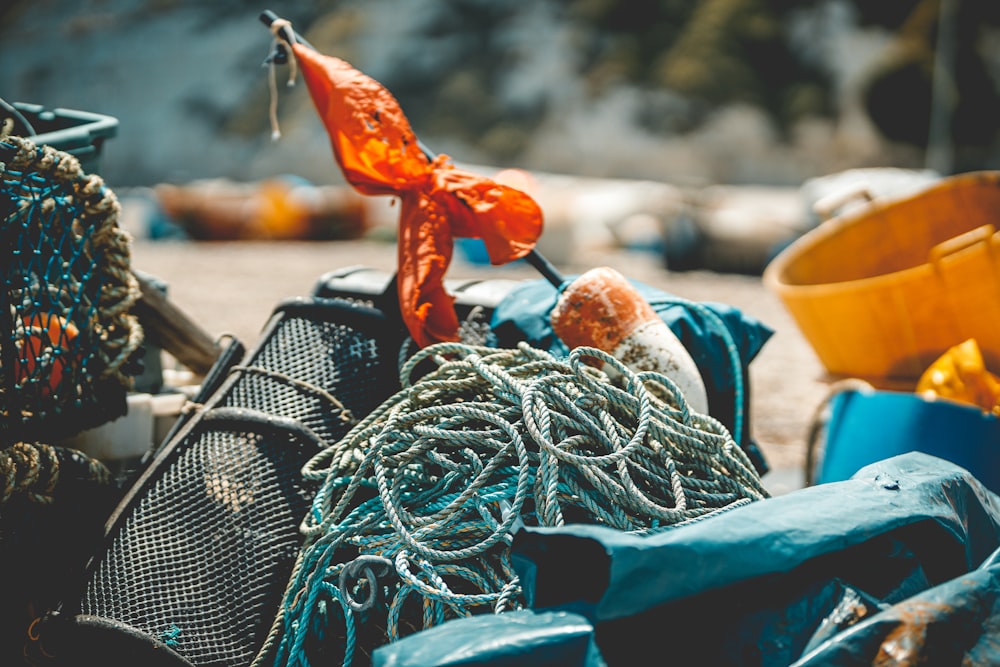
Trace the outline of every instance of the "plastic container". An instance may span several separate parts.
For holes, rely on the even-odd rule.
[[[119,121],[114,117],[83,111],[59,108],[49,110],[37,104],[15,102],[11,104],[30,124],[35,134],[21,134],[37,145],[46,145],[75,156],[80,162],[85,173],[99,173],[100,163],[104,141],[117,135]]]
[[[974,406],[943,399],[928,399],[911,392],[849,389],[838,393],[831,399],[829,420],[817,479],[818,483],[842,481],[848,479],[864,466],[901,454],[918,451],[947,460],[966,469],[992,491],[1000,493],[1000,419]]]
[[[1000,171],[979,171],[945,178],[917,193],[900,198],[874,201],[861,209],[827,220],[786,247],[765,269],[762,281],[780,298],[830,374],[862,378],[876,384],[889,380],[915,381],[931,362],[952,346],[975,337],[990,368],[1000,363],[1000,210]]]

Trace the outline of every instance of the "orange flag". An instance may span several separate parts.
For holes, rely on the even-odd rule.
[[[534,247],[542,230],[542,211],[530,195],[453,166],[445,154],[430,159],[422,150],[396,99],[383,86],[339,58],[324,55],[298,42],[291,45],[315,106],[330,137],[332,148],[347,181],[364,195],[398,195],[401,200],[398,251],[398,294],[402,317],[412,337],[421,348],[436,342],[458,340],[458,323],[453,298],[444,287],[444,276],[452,258],[454,236],[483,239],[492,264],[499,265],[525,257]]]

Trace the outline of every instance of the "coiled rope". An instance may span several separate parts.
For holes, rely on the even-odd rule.
[[[92,485],[110,487],[113,481],[109,470],[104,464],[72,448],[20,442],[0,450],[0,510],[4,509],[12,498],[21,497],[39,504],[52,504],[60,487],[61,478],[68,483],[84,482]]]
[[[675,384],[662,373],[634,373],[608,354],[592,348],[576,348],[566,360],[523,344],[513,350],[444,343],[421,349],[401,367],[402,390],[378,407],[342,438],[309,461],[303,470],[305,477],[322,482],[301,528],[306,536],[281,609],[260,656],[273,654],[276,664],[307,665],[313,660],[349,665],[383,643],[458,616],[523,608],[522,592],[509,556],[515,527],[594,523],[632,532],[663,529],[768,496],[753,465],[722,424],[710,416],[691,412]],[[605,363],[619,374],[614,382],[597,367]],[[430,362],[433,369],[418,379],[412,377]]]

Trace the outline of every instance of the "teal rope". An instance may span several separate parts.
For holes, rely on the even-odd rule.
[[[557,526],[572,522],[596,523],[636,533],[662,529],[768,496],[751,462],[723,425],[710,416],[691,411],[674,383],[662,373],[634,373],[608,354],[592,348],[577,348],[564,360],[524,344],[511,351],[446,342],[420,351],[401,365],[401,390],[306,464],[303,475],[322,482],[301,528],[306,539],[288,586],[282,608],[261,655],[273,653],[277,665],[308,665],[317,645],[322,645],[324,665],[338,649],[344,666],[380,644],[457,617],[522,608],[525,602],[509,557],[513,534],[520,525]],[[415,380],[416,369],[430,360],[437,368]],[[618,376],[613,382],[599,367],[606,365]]]

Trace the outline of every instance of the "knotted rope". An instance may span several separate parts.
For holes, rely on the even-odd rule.
[[[717,419],[690,411],[675,384],[662,373],[634,373],[609,355],[592,348],[576,348],[566,360],[526,345],[504,350],[445,342],[422,349],[400,368],[403,389],[358,423],[346,436],[306,463],[304,476],[322,483],[302,527],[305,541],[263,655],[274,651],[277,664],[304,665],[321,655],[325,665],[339,656],[345,666],[380,644],[455,617],[521,608],[525,602],[509,556],[514,532],[519,525],[558,526],[570,523],[592,523],[635,532],[661,529],[768,496],[751,462]],[[614,382],[596,367],[606,363],[620,374]],[[434,369],[416,381],[413,376],[429,364]]]
[[[271,56],[264,62],[268,67],[268,82],[270,99],[269,110],[269,118],[272,130],[271,137],[273,141],[277,141],[281,136],[277,110],[278,96],[274,58]],[[291,43],[295,41],[295,34],[289,21],[280,18],[274,20],[270,27],[274,36],[272,46],[272,52],[280,44],[287,48],[286,53],[291,51]],[[297,64],[294,56],[288,59],[289,69],[289,76],[286,86],[293,87],[295,83],[297,70]]]

